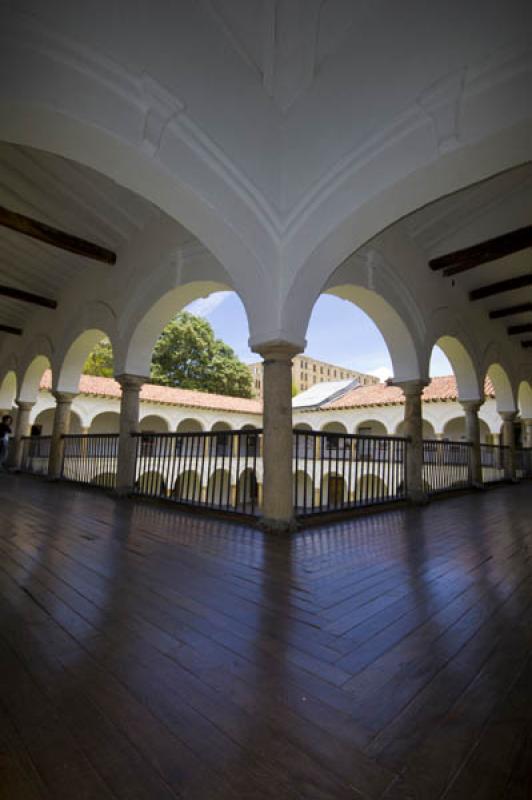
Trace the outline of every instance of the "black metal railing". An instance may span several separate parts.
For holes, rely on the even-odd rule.
[[[471,485],[471,469],[472,445],[468,442],[464,442],[433,440],[423,440],[423,478],[424,490],[429,494],[433,494],[467,487]]]
[[[116,488],[116,481],[119,434],[86,434],[84,435],[69,435],[63,436],[63,460],[61,477],[66,480],[98,486],[105,488]]]
[[[482,477],[483,483],[488,484],[506,480],[509,454],[509,450],[508,446],[489,444],[481,444],[481,457]]]
[[[532,477],[532,448],[522,448],[516,450],[515,458],[516,474],[517,478],[528,478]]]
[[[155,498],[162,498],[185,504],[216,508],[227,511],[256,514],[259,504],[259,472],[262,473],[261,448],[262,430],[245,431],[150,434],[134,434],[136,441],[136,478],[134,492],[139,495]]]
[[[407,496],[406,455],[407,440],[401,437],[379,436],[366,436],[325,432],[304,431],[295,429],[293,433],[294,501],[297,514],[301,516],[387,503],[403,499]]]
[[[21,471],[32,474],[41,475],[46,475],[48,472],[48,468],[51,440],[51,436],[31,436],[22,438],[22,450]]]

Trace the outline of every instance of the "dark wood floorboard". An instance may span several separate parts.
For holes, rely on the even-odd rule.
[[[422,508],[406,508],[316,528],[287,539],[271,538],[249,528],[42,480],[9,476],[0,478],[0,800],[172,800],[226,800],[244,798],[262,800],[404,799],[532,800],[532,496],[530,483],[447,499]]]

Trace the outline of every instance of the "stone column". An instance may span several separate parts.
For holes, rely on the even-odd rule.
[[[16,418],[14,438],[11,444],[11,452],[9,458],[9,464],[13,469],[20,470],[23,454],[23,443],[22,438],[29,435],[30,427],[30,414],[35,402],[29,402],[16,400],[17,412]]]
[[[506,411],[498,413],[503,421],[502,432],[502,444],[509,449],[505,451],[505,476],[507,480],[516,480],[515,447],[515,443],[514,422],[517,415],[517,411]]]
[[[465,413],[465,421],[466,437],[471,446],[471,482],[474,487],[478,488],[483,485],[482,474],[480,436],[480,429],[478,413],[483,401],[479,400],[473,400],[469,401],[460,401]]]
[[[411,501],[415,503],[422,503],[427,502],[428,498],[423,486],[423,431],[422,408],[422,392],[428,381],[419,379],[407,381],[396,384],[403,390],[405,397],[404,422],[404,433],[409,440],[406,450],[406,461],[408,494]]]
[[[133,489],[135,482],[136,455],[137,439],[130,434],[139,432],[139,403],[140,389],[147,379],[134,375],[125,374],[115,377],[122,388],[118,456],[116,491],[120,494],[126,494]]]
[[[72,393],[55,391],[53,392],[56,402],[56,406],[50,445],[50,450],[48,468],[48,477],[52,479],[59,479],[61,475],[63,459],[64,446],[63,435],[68,435],[70,429],[71,413],[71,406],[76,394]]]
[[[522,421],[522,440],[524,448],[532,448],[532,418],[523,418]]]
[[[257,350],[264,359],[263,370],[264,403],[263,420],[264,437],[263,442],[263,527],[275,532],[286,532],[295,529],[293,494],[292,373],[292,359],[300,350],[288,342],[280,342]]]

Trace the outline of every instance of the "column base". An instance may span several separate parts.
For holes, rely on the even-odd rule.
[[[425,492],[421,490],[415,490],[409,493],[408,498],[412,504],[417,505],[427,505],[430,500],[429,495]]]
[[[299,524],[295,518],[288,520],[281,520],[263,517],[259,521],[259,527],[265,532],[277,535],[287,535],[296,532],[299,528]]]

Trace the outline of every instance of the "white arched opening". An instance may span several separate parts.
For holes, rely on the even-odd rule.
[[[8,413],[10,414],[13,407],[17,392],[17,379],[15,371],[11,369],[4,377],[0,386],[0,412]]]
[[[457,391],[457,395],[460,400],[478,400],[482,399],[483,394],[476,369],[472,358],[470,354],[459,339],[453,336],[444,335],[437,340],[434,346],[439,348],[445,355],[450,365],[456,381]]]
[[[490,379],[494,389],[497,411],[502,412],[512,412],[516,410],[516,405],[514,393],[510,379],[506,370],[500,363],[492,363],[485,372]]]
[[[89,431],[90,434],[116,434],[119,432],[120,420],[120,416],[118,412],[107,411],[96,415],[92,420]]]
[[[58,391],[73,392],[78,392],[80,379],[85,364],[89,356],[97,345],[103,340],[109,338],[105,332],[97,329],[91,329],[83,332],[73,341],[67,350],[60,366],[57,378],[55,382]]]
[[[37,398],[41,383],[46,372],[52,368],[48,357],[43,355],[37,355],[32,360],[26,369],[20,384],[20,388],[19,395],[17,399],[24,402],[34,403]]]

